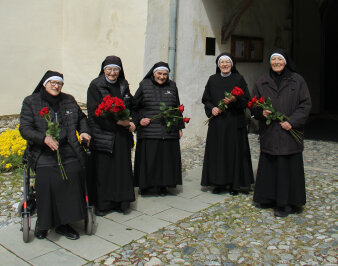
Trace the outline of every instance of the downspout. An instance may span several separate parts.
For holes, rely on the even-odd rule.
[[[170,0],[170,10],[169,35],[168,56],[168,63],[171,70],[169,74],[169,76],[170,80],[174,80],[175,76],[175,68],[176,48],[176,37],[177,17],[177,6],[178,0]]]

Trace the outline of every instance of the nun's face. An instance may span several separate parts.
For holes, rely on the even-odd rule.
[[[106,77],[107,77],[108,80],[113,81],[114,81],[119,77],[120,69],[116,67],[106,67],[105,69],[104,67],[104,72]]]
[[[166,70],[158,70],[153,73],[153,74],[156,82],[161,85],[165,83],[167,81],[168,77],[168,71]]]
[[[220,69],[222,73],[222,74],[226,74],[230,72],[231,70],[231,66],[232,68],[231,62],[230,60],[226,58],[222,58],[219,62],[218,66]]]
[[[49,80],[45,86],[46,90],[50,95],[55,96],[59,95],[62,89],[63,85],[64,84],[60,81],[50,80],[50,82]]]
[[[283,58],[284,57],[278,56],[273,56],[270,61],[271,66],[273,71],[277,73],[281,73],[284,69],[286,64]]]

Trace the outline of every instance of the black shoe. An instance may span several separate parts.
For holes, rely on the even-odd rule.
[[[38,222],[37,220],[34,233],[35,237],[37,237],[39,239],[45,239],[48,233],[48,230],[40,230],[38,227]]]
[[[219,186],[218,186],[214,187],[214,188],[212,192],[214,194],[219,194],[223,192],[223,188]]]
[[[230,195],[235,196],[239,194],[238,190],[231,190],[230,193]]]
[[[79,233],[69,225],[67,224],[65,225],[61,225],[55,228],[55,232],[59,234],[63,235],[67,238],[71,240],[76,240],[80,238]]]
[[[95,215],[98,216],[104,216],[110,213],[110,211],[108,211],[100,210],[96,208],[95,211]]]
[[[303,207],[301,206],[296,206],[292,205],[291,208],[291,212],[289,213],[294,214],[299,214],[303,212]]]
[[[274,210],[274,216],[279,217],[287,217],[292,211],[290,206],[286,206],[282,207],[276,207]]]
[[[146,195],[148,192],[148,188],[140,188],[139,190],[139,194],[142,195]]]
[[[158,190],[158,195],[163,196],[165,196],[169,193],[168,192],[166,187],[159,187]]]
[[[124,201],[120,203],[120,210],[121,212],[125,212],[129,209],[130,203],[131,202],[125,201]]]

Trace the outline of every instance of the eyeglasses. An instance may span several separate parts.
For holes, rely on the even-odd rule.
[[[103,69],[109,73],[113,71],[115,73],[119,73],[120,71],[120,69],[118,68],[112,68],[106,67],[108,68]]]
[[[64,86],[63,85],[63,83],[58,81],[49,81],[52,86],[54,86],[58,85],[60,87]]]
[[[231,61],[221,61],[220,60],[219,65],[222,65],[231,64]]]

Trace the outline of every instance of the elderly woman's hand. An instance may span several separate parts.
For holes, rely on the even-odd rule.
[[[89,134],[85,133],[81,133],[79,137],[81,141],[85,140],[87,142],[87,146],[88,148],[90,144],[91,136]]]
[[[150,119],[148,118],[142,118],[140,121],[141,126],[143,126],[144,127],[149,125],[150,121]]]
[[[117,123],[117,125],[124,126],[122,127],[126,127],[130,126],[130,121],[128,120],[118,120]]]
[[[267,110],[263,110],[263,116],[267,118],[272,112]]]
[[[225,97],[223,101],[224,101],[225,104],[229,104],[229,103],[237,101],[236,97],[234,96],[233,95],[230,99],[226,97]]]
[[[288,131],[292,129],[292,125],[287,121],[283,122],[280,122],[280,124],[283,129]]]
[[[130,122],[129,132],[134,132],[136,128],[135,124],[132,122]]]
[[[57,150],[58,148],[58,141],[56,141],[53,137],[49,136],[46,136],[44,140],[44,143],[53,151]]]
[[[219,115],[219,114],[223,111],[218,108],[218,107],[214,107],[212,110],[212,115],[215,116]]]

